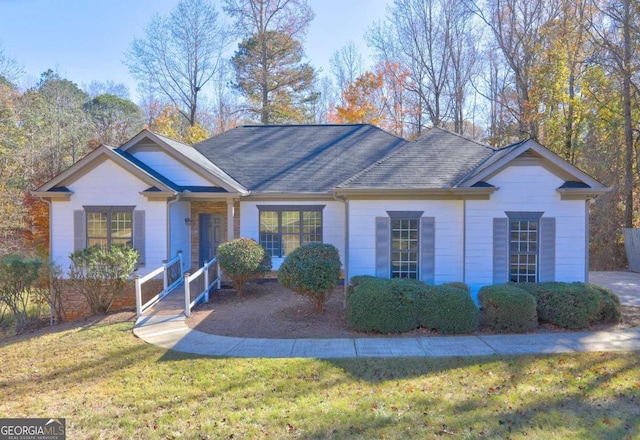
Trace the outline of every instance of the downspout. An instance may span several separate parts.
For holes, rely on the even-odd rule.
[[[40,198],[40,200],[44,201],[48,206],[48,211],[49,247],[49,260],[50,268],[53,269],[53,258],[52,251],[53,247],[52,220],[52,203],[50,199]],[[53,326],[54,322],[53,291],[53,270],[50,270],[49,273],[50,280],[49,289],[50,313],[50,326]]]
[[[466,231],[467,227],[466,208],[466,199],[463,199],[463,248],[462,252],[463,264],[463,272],[462,277],[463,281],[466,285]]]
[[[341,197],[337,196],[334,191],[333,196],[334,200],[343,202],[345,207],[345,218],[344,235],[345,233],[344,242],[344,260],[345,258],[344,267],[345,276],[344,283],[344,301],[343,305],[346,309],[346,295],[348,286],[349,276],[349,200],[345,197]]]

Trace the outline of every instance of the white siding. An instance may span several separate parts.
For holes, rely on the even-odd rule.
[[[190,226],[185,221],[186,218],[190,218],[190,202],[182,201],[170,203],[169,207],[170,217],[170,247],[169,252],[170,258],[176,257],[178,251],[182,251],[183,266],[183,270],[189,270],[191,267],[191,239]]]
[[[505,211],[525,211],[544,212],[543,217],[556,217],[556,281],[584,281],[586,269],[586,233],[585,200],[561,200],[560,194],[555,190],[565,182],[542,166],[512,166],[505,169],[488,181],[499,188],[488,200],[466,201],[466,282],[470,284],[474,293],[482,286],[492,284],[493,268],[493,238],[492,219],[496,217],[506,217]]]
[[[387,211],[424,211],[423,217],[435,217],[435,284],[458,281],[463,281],[463,261],[462,257],[463,241],[463,205],[462,201],[416,200],[376,200],[372,201],[352,200],[349,204],[349,248],[349,277],[360,275],[375,275],[375,218],[387,216]]]
[[[211,182],[206,180],[161,150],[155,151],[144,150],[133,153],[135,157],[162,175],[166,177],[175,183],[182,186],[211,186]]]
[[[241,201],[240,208],[240,236],[250,238],[259,241],[259,216],[258,205],[290,205],[294,206],[315,205],[326,205],[322,212],[323,224],[323,242],[334,245],[339,250],[341,259],[344,267],[344,245],[345,241],[344,230],[344,203],[333,201],[324,201],[302,202],[283,200],[285,201],[253,202],[245,202]],[[273,258],[272,262],[274,271],[278,269],[285,258]]]
[[[145,235],[146,253],[145,266],[139,269],[137,273],[143,275],[160,266],[163,260],[167,258],[166,239],[166,203],[162,201],[149,201],[138,192],[148,189],[148,185],[138,179],[113,162],[108,160],[96,166],[90,173],[82,175],[74,183],[67,183],[67,187],[74,192],[69,201],[52,201],[51,218],[51,229],[52,244],[51,253],[52,261],[58,264],[66,271],[70,262],[68,257],[74,250],[74,231],[73,214],[74,210],[82,210],[84,205],[114,205],[135,206],[135,210],[145,210]]]

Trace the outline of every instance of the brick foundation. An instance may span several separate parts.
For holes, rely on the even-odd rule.
[[[61,294],[63,307],[65,313],[66,321],[72,321],[82,319],[91,316],[91,312],[89,306],[85,297],[75,289],[69,281],[64,281]],[[112,304],[111,311],[117,311],[136,308],[135,285],[134,280],[129,280],[125,286],[123,295],[116,298]],[[163,279],[152,279],[142,285],[142,297],[144,302],[150,299],[161,291],[163,287]]]

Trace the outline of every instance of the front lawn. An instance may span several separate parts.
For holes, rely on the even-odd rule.
[[[56,332],[34,333],[0,342],[0,417],[66,417],[68,438],[236,438],[364,438],[485,438],[570,439],[637,438],[640,434],[640,357],[638,353],[590,353],[574,355],[482,357],[434,359],[357,359],[331,361],[307,359],[214,359],[175,353],[146,344],[132,335],[132,321],[81,323]]]

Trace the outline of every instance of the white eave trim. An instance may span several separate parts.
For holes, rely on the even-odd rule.
[[[597,189],[591,188],[557,188],[556,190],[561,196],[561,200],[582,200],[587,199],[610,192],[613,188],[605,187]]]

